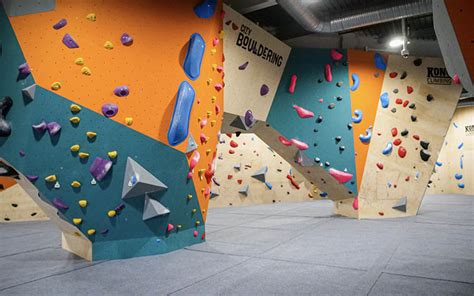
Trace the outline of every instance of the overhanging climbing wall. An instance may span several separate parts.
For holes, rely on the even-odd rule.
[[[63,231],[63,247],[91,260],[133,257],[166,252],[203,241],[205,237],[204,223],[210,188],[210,179],[190,170],[190,162],[195,172],[206,171],[206,177],[213,174],[212,167],[220,124],[222,97],[222,21],[219,7],[212,1],[181,1],[172,3],[142,0],[132,2],[126,1],[57,1],[56,9],[52,12],[9,18],[0,10],[0,37],[3,47],[0,63],[2,69],[1,94],[10,96],[1,101],[14,103],[6,116],[11,128],[11,134],[0,137],[0,155],[20,176],[20,183]]]
[[[458,101],[461,90],[460,86],[454,84],[451,78],[445,76],[447,72],[441,59],[410,57],[406,60],[400,56],[390,56],[389,58],[373,130],[362,182],[358,198],[358,218],[392,217],[402,217],[416,214],[421,203],[439,152]]]

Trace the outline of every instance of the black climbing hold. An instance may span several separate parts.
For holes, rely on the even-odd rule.
[[[379,74],[378,72],[374,74],[374,77],[378,78],[380,76],[380,72]]]
[[[0,102],[0,137],[8,137],[11,133],[11,126],[9,122],[7,122],[5,118],[13,104],[13,101],[11,97],[7,96],[4,96]]]
[[[405,71],[401,74],[400,79],[402,80],[406,78],[407,76],[407,72]]]
[[[415,59],[413,62],[415,66],[420,66],[422,63],[422,59],[418,58],[419,59]]]
[[[242,134],[240,133],[242,132],[238,131],[235,133],[237,138],[238,137]]]
[[[318,129],[313,129],[314,132],[318,132]]]
[[[427,101],[430,102],[435,98],[430,94],[428,94],[426,98]]]
[[[402,136],[407,136],[409,132],[406,128],[405,131],[404,129],[401,133]]]
[[[400,91],[398,89],[394,89],[393,92],[394,93],[396,94]]]
[[[428,141],[421,140],[420,142],[420,146],[424,149],[428,149],[429,147],[430,142]]]
[[[411,118],[412,122],[416,122],[417,120],[417,116],[415,115],[411,115]]]
[[[340,146],[339,149],[340,151],[344,151],[345,150],[345,146]]]
[[[420,156],[423,161],[428,161],[431,155],[429,152],[422,149],[420,151]]]
[[[409,108],[415,110],[416,108],[416,107],[415,103],[411,103],[409,106]]]
[[[328,109],[334,109],[336,105],[335,103],[331,103],[328,105]]]
[[[316,147],[319,145],[316,143],[314,143],[313,146]]]
[[[336,136],[335,139],[336,142],[340,142],[342,139],[342,137],[340,136]]]
[[[323,81],[324,80],[320,78],[319,80],[318,78],[318,83],[322,83]]]
[[[391,111],[392,113],[396,113],[397,109],[395,107],[391,109]]]
[[[343,82],[342,81],[338,81],[336,84],[337,87],[341,87],[343,84]]]
[[[319,115],[316,120],[316,123],[321,123],[323,121],[323,117],[320,115]]]
[[[337,101],[342,101],[343,99],[343,98],[339,96],[335,99],[337,99]]]
[[[319,159],[321,158],[315,157],[314,160],[316,163],[320,163],[321,160]]]
[[[354,185],[356,183],[353,181],[351,181],[350,184]]]
[[[346,62],[345,60],[342,64],[343,66],[347,66],[348,64],[347,60]]]
[[[353,127],[353,126],[350,122],[348,125],[347,123],[347,127],[350,131]]]
[[[325,166],[329,167],[330,166],[330,162],[326,161],[325,164]]]

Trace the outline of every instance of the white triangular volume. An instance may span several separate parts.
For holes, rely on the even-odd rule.
[[[240,170],[241,168],[241,163],[237,163],[235,164],[234,164],[233,168],[237,170]]]
[[[123,184],[122,195],[122,199],[138,196],[148,193],[166,190],[168,187],[144,168],[135,161],[128,156],[126,167]]]
[[[239,191],[239,193],[244,194],[246,196],[248,196],[249,186],[250,185],[246,185],[242,187]]]
[[[170,213],[170,211],[159,202],[146,196],[144,206],[142,220],[147,220],[152,218]]]
[[[192,135],[190,135],[188,139],[187,147],[186,149],[186,153],[189,153],[197,149],[198,147],[198,145]]]
[[[262,182],[265,182],[265,174],[267,173],[268,169],[268,167],[266,166],[260,169],[251,176],[252,177]]]
[[[31,100],[33,100],[35,98],[36,84],[33,84],[27,87],[22,89],[22,92],[24,96]]]
[[[406,212],[407,208],[407,197],[405,196],[406,197],[402,197],[392,208],[399,211]]]

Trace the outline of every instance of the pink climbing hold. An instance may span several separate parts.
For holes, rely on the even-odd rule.
[[[278,138],[281,143],[286,146],[291,146],[293,142],[289,140],[282,136],[278,136],[280,137]]]
[[[174,228],[175,227],[171,224],[168,224],[167,229],[168,232],[171,232]]]
[[[204,120],[203,118],[200,122],[200,125],[201,129],[205,127],[206,126],[208,121],[207,120],[205,117]]]
[[[332,73],[330,64],[326,64],[325,67],[325,75],[326,81],[331,82],[332,82]]]
[[[354,199],[352,204],[352,208],[355,210],[358,210],[358,197],[357,197],[355,198]]]
[[[457,74],[453,74],[455,75],[452,77],[453,83],[458,85],[461,84],[459,76]]]
[[[194,230],[193,235],[195,237],[199,236],[198,235],[198,231],[196,230]]]
[[[218,91],[222,90],[223,86],[221,83],[217,83],[215,86],[215,89]]]
[[[219,44],[219,38],[215,37],[217,38],[214,38],[212,42],[213,46],[215,46]]]
[[[205,134],[203,133],[201,133],[200,136],[200,140],[201,144],[207,143],[207,138]]]
[[[309,148],[308,144],[305,143],[305,142],[295,139],[291,139],[292,144],[293,144],[300,150],[305,150]]]
[[[215,107],[215,111],[217,116],[219,114],[221,110],[220,106],[216,104]]]
[[[331,168],[329,170],[330,175],[335,179],[341,184],[345,183],[351,180],[353,176],[352,174],[341,171]]]
[[[296,111],[299,117],[302,118],[310,118],[314,117],[314,113],[313,112],[296,105],[293,105],[293,107]]]
[[[290,81],[289,92],[293,94],[294,93],[297,79],[297,77],[294,73],[291,77]]]
[[[343,58],[343,54],[342,54],[335,49],[332,49],[330,55],[331,53],[331,57],[334,61],[338,61],[342,59]]]
[[[193,154],[190,161],[189,168],[188,179],[192,178],[194,168],[195,168],[200,159],[200,154],[196,149],[193,153]]]

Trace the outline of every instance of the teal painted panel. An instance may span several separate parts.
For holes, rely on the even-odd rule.
[[[88,109],[83,107],[81,112],[76,115],[82,119],[77,126],[71,124],[69,120],[73,115],[69,108],[73,102],[48,90],[38,87],[34,101],[23,100],[21,89],[35,82],[31,76],[23,80],[17,80],[18,66],[25,62],[20,48],[5,14],[0,10],[0,38],[3,44],[3,54],[0,58],[0,67],[2,74],[0,81],[0,96],[11,96],[14,103],[7,117],[12,125],[12,133],[10,137],[0,139],[0,155],[24,175],[39,175],[39,179],[35,184],[45,200],[50,201],[57,197],[61,199],[69,205],[69,209],[60,211],[61,217],[70,222],[74,218],[83,218],[83,223],[78,227],[85,235],[89,228],[97,229],[97,234],[90,237],[98,254],[93,256],[101,259],[129,257],[170,251],[184,246],[202,241],[201,236],[204,229],[201,212],[193,183],[186,178],[189,168],[187,158],[183,153]],[[168,186],[168,190],[150,195],[170,210],[170,214],[142,221],[144,195],[122,201],[121,196],[127,156],[132,158]],[[95,185],[91,184],[92,176],[89,172],[89,168],[96,156],[107,159],[107,151],[118,150],[118,155],[109,174]],[[47,133],[40,135],[35,134],[31,126],[44,120],[48,122],[56,121],[63,127],[58,137],[52,137]],[[89,159],[81,159],[69,150],[73,144],[79,144],[83,152],[91,153]],[[108,218],[107,212],[123,202],[126,206],[115,218]],[[61,186],[58,190],[51,184],[44,181],[45,177],[55,173]],[[181,231],[167,234],[167,223],[183,225]],[[86,135],[87,130],[97,132],[96,140],[89,140]],[[87,199],[89,204],[86,208],[79,207],[78,201],[82,199]],[[75,179],[83,184],[78,190],[70,185]],[[198,229],[199,235],[194,238],[193,231]],[[187,199],[188,194],[194,195],[191,201]],[[100,232],[107,229],[108,233],[102,236]],[[25,157],[19,154],[20,149],[25,152]],[[195,226],[196,221],[200,221],[200,227]],[[161,241],[156,248],[156,238]]]
[[[352,193],[357,194],[356,171],[355,167],[353,133],[347,126],[351,121],[350,87],[348,73],[348,68],[345,62],[347,52],[342,50],[345,59],[335,64],[330,57],[330,49],[293,49],[288,60],[267,119],[268,123],[286,137],[299,139],[307,143],[310,147],[304,152],[311,158],[320,158],[321,162],[326,169],[333,168],[339,170],[346,170],[354,176],[351,181],[344,184]],[[314,112],[314,118],[301,119],[293,108],[294,104]],[[325,78],[325,64],[331,64],[333,81],[328,83]],[[296,89],[292,95],[289,91],[290,79],[293,74],[297,75]],[[321,123],[316,122],[318,116],[322,115],[323,119]],[[340,142],[335,141],[337,136],[342,137]],[[335,104],[333,109],[328,108],[329,104]],[[343,151],[338,150],[340,146],[346,147]],[[327,167],[323,164],[327,161],[331,164]],[[342,86],[338,87],[336,82],[342,82]],[[342,97],[341,101],[337,101],[337,97]],[[318,100],[323,99],[323,104]]]
[[[45,12],[49,11],[54,10],[55,6],[55,0],[1,0],[3,4],[5,10],[8,16],[19,16],[29,14]]]

